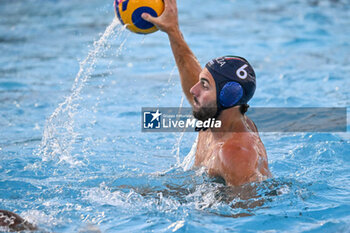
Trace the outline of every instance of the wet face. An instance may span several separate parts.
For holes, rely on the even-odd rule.
[[[205,67],[199,75],[199,81],[191,88],[190,92],[193,96],[194,99],[193,104],[193,114],[196,119],[204,121],[210,118],[214,117],[217,111],[216,94],[216,89],[215,82],[212,76],[208,70]]]

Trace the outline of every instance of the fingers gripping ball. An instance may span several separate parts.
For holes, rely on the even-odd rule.
[[[154,32],[158,30],[153,24],[141,18],[142,13],[147,13],[154,17],[157,17],[161,15],[164,9],[164,4],[163,0],[115,0],[114,4],[115,10],[116,15],[122,24],[126,26],[129,30],[133,32],[142,34],[146,34]]]

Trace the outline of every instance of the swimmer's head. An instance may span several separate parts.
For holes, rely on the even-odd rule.
[[[217,109],[216,113],[214,117],[216,117],[220,114],[222,110],[236,106],[241,105],[246,105],[253,96],[256,88],[256,82],[255,73],[252,67],[247,60],[241,57],[235,56],[227,56],[214,59],[208,62],[205,66],[212,76],[215,82],[216,90],[216,101]]]

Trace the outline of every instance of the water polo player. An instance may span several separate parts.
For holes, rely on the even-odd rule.
[[[193,109],[193,113],[196,118],[202,120],[213,118],[220,120],[222,124],[220,129],[212,128],[204,129],[199,132],[197,148],[194,165],[207,167],[209,175],[224,178],[227,185],[239,185],[250,182],[261,181],[271,176],[268,167],[268,162],[265,149],[254,124],[245,114],[249,106],[247,104],[254,94],[256,86],[255,74],[253,68],[244,58],[231,56],[216,58],[207,63],[203,70],[198,61],[185,41],[179,28],[176,0],[164,0],[165,8],[161,16],[153,17],[146,13],[142,14],[142,18],[154,24],[161,30],[167,33],[180,75],[183,90]]]

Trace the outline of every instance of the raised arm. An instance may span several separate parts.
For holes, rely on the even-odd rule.
[[[145,12],[142,16],[144,19],[156,25],[160,30],[165,32],[168,36],[176,63],[178,68],[181,80],[182,88],[187,98],[191,105],[193,105],[193,97],[190,91],[191,87],[198,82],[200,73],[202,69],[198,61],[193,53],[185,41],[179,28],[177,7],[176,0],[164,0],[165,6],[164,11],[161,16],[157,17],[153,17]]]

